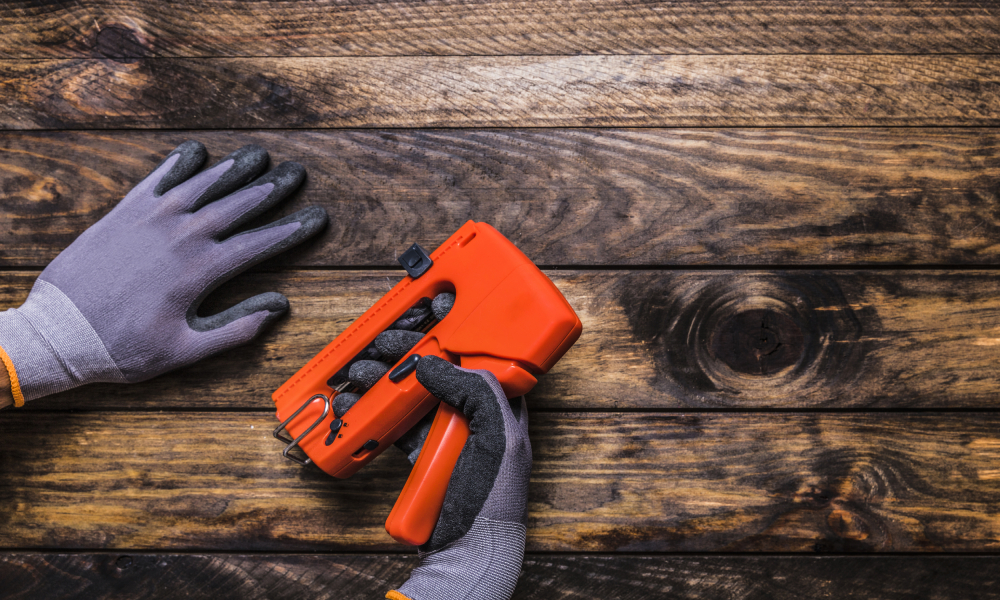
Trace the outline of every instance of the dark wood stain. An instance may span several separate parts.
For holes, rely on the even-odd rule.
[[[1000,67],[1000,57],[992,55],[858,56],[769,55],[755,56],[642,55],[638,56],[392,57],[219,58],[210,60],[181,58],[117,59],[0,60],[0,91],[6,100],[0,123],[3,129],[217,129],[482,127],[766,127],[815,126],[1000,126],[1000,83],[992,77]]]
[[[768,397],[773,406],[781,406],[784,398],[793,398],[796,406],[807,406],[806,398],[824,398],[839,405],[848,389],[879,389],[886,373],[875,352],[885,338],[878,309],[847,300],[840,282],[861,283],[822,272],[719,272],[712,273],[636,274],[618,288],[621,294],[619,301],[633,335],[651,351],[658,375],[652,384],[670,396],[680,389],[695,391],[708,403],[725,396],[731,406],[750,406],[755,398]],[[880,374],[867,382],[866,374]]]
[[[765,376],[775,374],[798,363],[805,353],[805,340],[802,330],[793,318],[783,312],[769,308],[751,308],[720,318],[710,334],[710,349],[713,356],[735,371],[742,373]]]
[[[621,271],[547,271],[584,321],[584,331],[579,341],[528,396],[529,408],[547,410],[676,409],[731,409],[994,409],[1000,396],[1000,378],[995,376],[1000,356],[1000,280],[987,271]],[[248,274],[219,290],[203,308],[207,315],[263,291],[279,291],[290,297],[291,313],[258,341],[148,382],[130,386],[90,385],[30,404],[28,410],[71,409],[84,406],[94,409],[245,407],[271,410],[270,394],[394,285],[403,272],[308,271]],[[710,347],[720,321],[745,309],[754,310],[762,304],[781,309],[802,333],[802,357],[795,365],[765,376],[733,370]],[[27,296],[37,272],[1,272],[0,308],[18,305]]]
[[[534,462],[529,493],[528,548],[532,551],[613,552],[996,552],[1000,530],[993,513],[1000,496],[997,467],[997,414],[775,414],[535,413],[530,416]],[[270,433],[275,417],[261,412],[95,412],[85,413],[10,413],[0,423],[4,443],[0,456],[0,535],[8,546],[24,549],[91,549],[140,551],[309,552],[395,552],[403,549],[384,532],[385,520],[410,467],[401,452],[388,452],[352,478],[340,481],[285,460]]]
[[[134,31],[126,26],[119,24],[112,24],[102,28],[93,35],[93,48],[97,56],[116,59],[127,62],[136,59],[151,55],[148,47],[144,45],[139,35]]]
[[[273,163],[294,159],[306,166],[309,175],[301,192],[269,219],[312,205],[324,206],[332,221],[320,239],[271,263],[272,267],[398,267],[394,257],[409,241],[433,248],[469,219],[492,223],[537,263],[545,265],[670,265],[991,264],[995,259],[995,245],[1000,236],[1000,210],[995,199],[1000,191],[1000,145],[994,129],[715,129],[451,130],[0,133],[0,266],[43,267],[78,235],[107,212],[175,146],[191,137],[203,141],[216,159],[244,144],[256,143],[270,150]]]
[[[983,600],[1000,598],[996,574],[999,558],[988,556],[835,556],[829,557],[600,555],[528,554],[513,600],[538,600],[565,597],[593,600],[643,600],[660,597],[693,600],[708,598],[738,598],[742,600],[799,600],[804,589],[815,599],[871,600],[876,580],[878,598],[885,600],[950,600],[956,598]],[[54,600],[89,598],[95,600],[145,600],[169,590],[177,596],[234,600],[369,600],[400,584],[417,563],[415,556],[341,554],[337,555],[133,554],[46,554],[26,553],[0,556],[0,577],[11,588]]]
[[[234,280],[207,299],[205,315],[267,289],[290,297],[293,312],[256,342],[141,385],[91,385],[0,415],[0,547],[0,598],[371,598],[402,582],[417,560],[387,537],[382,525],[409,465],[392,451],[346,482],[283,461],[271,436],[270,392],[382,295],[399,277],[394,253],[414,240],[432,248],[469,218],[492,223],[547,271],[585,321],[582,339],[528,396],[535,461],[529,499],[529,550],[515,598],[838,598],[997,598],[998,435],[1000,288],[993,266],[1000,237],[1000,86],[997,81],[1000,16],[981,2],[877,0],[646,2],[602,0],[384,2],[380,0],[234,3],[227,0],[39,2],[12,0],[0,14],[0,267],[0,309],[21,303],[41,268],[106,212],[175,145],[193,136],[218,157],[245,143],[261,144],[278,160],[299,160],[310,172],[303,190],[261,222],[315,203],[327,209],[332,223],[321,237]]]
[[[825,0],[807,3],[746,1],[630,2],[626,0],[548,0],[544,2],[508,2],[444,0],[430,4],[363,0],[346,4],[332,0],[317,0],[305,3],[234,3],[221,0],[190,0],[166,3],[143,1],[97,0],[70,3],[11,0],[0,18],[0,28],[9,33],[0,40],[0,57],[34,58],[103,56],[91,41],[94,33],[118,22],[144,32],[145,46],[157,56],[348,56],[399,55],[750,54],[854,54],[991,53],[1000,48],[998,16],[982,3],[953,0],[928,5],[897,0]]]

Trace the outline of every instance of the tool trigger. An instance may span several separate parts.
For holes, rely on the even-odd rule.
[[[388,377],[393,383],[398,382],[415,370],[420,359],[420,355],[414,354],[410,356],[389,373]]]

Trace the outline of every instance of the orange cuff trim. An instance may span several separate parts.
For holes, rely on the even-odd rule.
[[[0,360],[6,368],[10,381],[11,389],[15,407],[22,407],[24,404],[24,398],[19,383],[18,377],[12,361],[2,347],[0,347]]]
[[[388,600],[413,600],[401,593],[395,590],[392,590],[387,593],[385,597]]]

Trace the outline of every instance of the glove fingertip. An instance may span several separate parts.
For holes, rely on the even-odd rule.
[[[243,146],[232,154],[240,153],[256,155],[259,159],[269,159],[269,154],[266,149],[258,144],[252,143]]]
[[[280,164],[269,174],[274,180],[276,187],[282,188],[289,191],[287,193],[299,187],[306,177],[306,170],[300,163],[292,161],[287,161]]]
[[[451,363],[435,355],[429,355],[421,358],[417,365],[416,372],[417,379],[426,387],[425,380],[429,383],[433,383],[433,380],[438,378],[446,373],[455,367]]]
[[[189,325],[196,331],[207,331],[220,329],[243,319],[251,317],[265,311],[267,313],[251,337],[258,335],[267,325],[280,317],[288,311],[290,306],[286,296],[276,292],[267,292],[247,299],[224,311],[208,317],[189,316]]]
[[[286,314],[290,308],[289,302],[285,296],[276,292],[267,292],[248,299],[233,307],[227,311],[230,323],[234,323],[244,319],[252,322],[261,312],[266,312],[255,329],[251,334],[248,341],[256,338],[272,324]]]
[[[196,211],[207,204],[249,184],[267,169],[270,159],[268,152],[261,146],[254,144],[248,144],[227,155],[208,171],[206,175],[227,162],[231,163],[223,172],[214,174],[217,178],[197,196],[186,202],[184,208],[189,211]]]
[[[198,157],[207,158],[207,149],[201,142],[191,139],[192,140],[187,140],[178,145],[170,154],[184,154]]]
[[[208,154],[204,144],[195,140],[186,140],[167,155],[157,168],[158,169],[175,155],[179,156],[172,168],[158,181],[154,191],[154,196],[158,197],[185,181],[198,172],[207,160]]]
[[[392,365],[373,360],[360,360],[351,365],[348,375],[348,379],[364,390],[368,390],[383,376],[389,371]]]
[[[325,209],[319,206],[310,206],[296,213],[297,219],[302,225],[298,233],[301,233],[303,239],[311,237],[322,230],[328,223],[329,217]]]
[[[431,304],[432,311],[438,320],[443,320],[448,315],[454,304],[455,300],[455,295],[451,293],[445,292],[437,295],[433,300]]]
[[[405,330],[387,330],[378,335],[374,340],[374,346],[383,354],[383,360],[395,362],[401,358],[408,352],[424,337],[424,333]]]
[[[264,255],[272,256],[299,244],[315,235],[325,228],[329,218],[324,208],[317,206],[312,206],[301,210],[271,225],[271,227],[279,226],[283,223],[297,222],[301,225],[290,235],[268,250]]]
[[[249,315],[262,310],[266,310],[270,313],[265,319],[267,323],[287,313],[290,309],[290,304],[287,298],[283,294],[276,292],[265,292],[247,300],[250,311]]]
[[[334,398],[332,404],[332,409],[336,418],[342,418],[347,412],[360,398],[359,394],[348,392],[343,392],[337,394]]]
[[[421,358],[417,364],[416,375],[418,382],[439,399],[461,410],[468,382],[464,378],[469,377],[482,378],[477,375],[460,371],[451,363],[434,355],[429,355]]]
[[[323,207],[313,206],[305,208],[279,220],[259,228],[234,236],[231,240],[265,231],[293,223],[300,224],[291,233],[276,243],[268,247],[254,259],[254,263],[282,252],[304,241],[320,232],[327,224],[329,218]]]

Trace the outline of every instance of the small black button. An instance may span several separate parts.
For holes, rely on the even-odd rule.
[[[336,438],[339,431],[343,424],[342,419],[336,419],[330,423],[330,428],[331,432],[328,436],[325,441],[325,446],[330,446]]]
[[[406,359],[390,372],[388,376],[392,382],[398,382],[415,370],[420,359],[420,355],[413,354]]]
[[[409,275],[415,279],[422,275],[432,266],[433,262],[426,250],[417,244],[414,244],[397,259]]]
[[[368,451],[376,449],[379,445],[379,441],[373,439],[366,442],[362,447],[363,450],[368,450]]]

